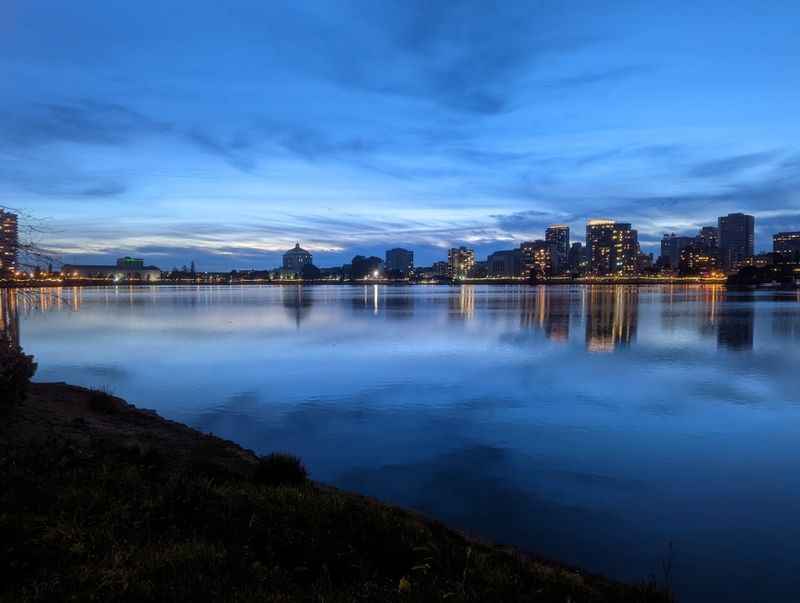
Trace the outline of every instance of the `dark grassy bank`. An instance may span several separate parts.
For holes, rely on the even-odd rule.
[[[1,601],[125,600],[322,601],[621,601],[668,601],[653,585],[624,585],[471,541],[440,524],[357,495],[341,492],[307,480],[302,466],[294,459],[280,456],[261,459],[231,443],[198,432],[134,408],[109,395],[59,384],[34,385],[26,402],[3,406],[0,431],[0,566],[6,569],[0,588]]]

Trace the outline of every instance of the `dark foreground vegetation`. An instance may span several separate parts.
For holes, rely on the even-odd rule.
[[[472,541],[441,525],[409,512],[311,482],[299,460],[285,455],[257,456],[234,445],[132,407],[108,394],[57,384],[34,384],[26,401],[2,405],[0,428],[0,567],[4,568],[0,601],[54,601],[77,600],[120,601],[548,601],[667,601],[667,597],[652,585],[627,586]]]

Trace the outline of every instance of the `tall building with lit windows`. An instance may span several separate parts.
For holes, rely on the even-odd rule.
[[[586,253],[589,265],[589,271],[593,274],[602,275],[611,273],[611,256],[613,244],[614,221],[607,219],[593,219],[588,222],[586,228]]]
[[[588,221],[586,229],[586,242],[590,273],[597,275],[626,274],[633,274],[637,272],[639,249],[638,234],[629,223],[618,223],[611,220],[599,219]]]
[[[669,234],[665,233],[661,241],[661,261],[663,266],[676,271],[678,270],[682,250],[696,243],[697,237],[679,236],[674,233]]]
[[[740,213],[732,213],[718,218],[720,257],[723,268],[729,271],[735,269],[740,262],[754,254],[754,216]]]
[[[800,262],[800,231],[792,232],[779,232],[773,235],[773,252],[778,260],[782,262]]]
[[[475,262],[475,255],[473,250],[462,246],[458,248],[451,248],[448,252],[448,277],[455,279],[462,279],[467,277],[474,266]]]
[[[520,249],[523,260],[523,271],[525,276],[547,277],[559,274],[562,270],[563,265],[562,258],[556,243],[539,240],[534,241],[524,242],[520,245]]]
[[[16,214],[0,210],[0,277],[12,275],[16,270],[17,266],[18,244],[18,219]]]
[[[566,267],[570,248],[570,230],[568,226],[564,225],[552,225],[545,230],[545,241],[552,244],[558,257],[558,262],[559,266]]]
[[[414,255],[413,251],[400,248],[396,248],[386,251],[384,269],[388,272],[395,272],[406,275],[413,271],[414,265]]]

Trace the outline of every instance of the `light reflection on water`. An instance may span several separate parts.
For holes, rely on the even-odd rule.
[[[670,541],[674,543],[674,581],[684,600],[763,600],[800,591],[800,470],[798,370],[800,363],[800,298],[797,293],[730,293],[719,287],[527,286],[391,287],[371,286],[46,289],[41,296],[20,300],[23,345],[39,362],[38,378],[107,388],[133,402],[260,451],[285,450],[300,454],[316,479],[421,510],[476,534],[623,578],[641,579],[658,572]]]

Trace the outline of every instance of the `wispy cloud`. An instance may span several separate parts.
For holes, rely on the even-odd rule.
[[[750,153],[717,159],[701,163],[692,167],[688,172],[689,176],[697,178],[712,178],[725,177],[735,175],[752,168],[763,166],[774,162],[779,155],[779,151],[763,151],[765,152]]]

